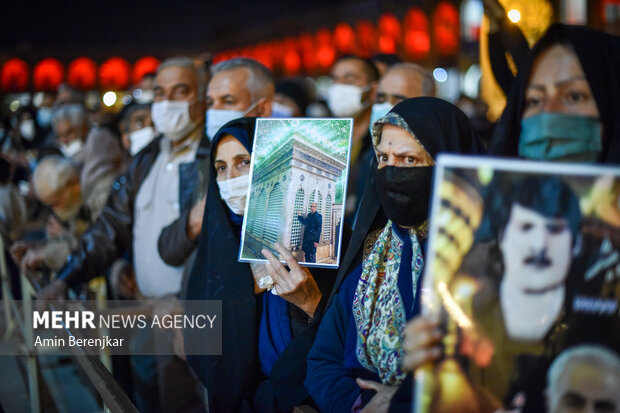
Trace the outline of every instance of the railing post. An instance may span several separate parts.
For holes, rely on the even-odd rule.
[[[11,309],[11,301],[12,297],[11,292],[11,287],[6,260],[4,238],[0,233],[0,276],[1,280],[2,296],[4,311],[7,323],[5,334],[5,340],[8,340],[15,326],[13,315]]]
[[[35,292],[25,273],[21,272],[20,276],[22,289],[23,303],[24,337],[27,350],[27,359],[26,366],[27,370],[28,386],[30,396],[31,412],[36,413],[41,412],[40,388],[39,381],[39,373],[36,350],[34,347],[34,336],[32,315],[33,313],[33,296]]]

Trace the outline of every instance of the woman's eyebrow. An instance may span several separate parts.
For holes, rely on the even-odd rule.
[[[556,82],[555,85],[557,87],[561,87],[566,85],[574,81],[581,80],[583,80],[587,81],[586,77],[581,75],[577,75],[567,79],[561,80]]]
[[[417,152],[413,150],[404,150],[406,151],[398,152],[394,152],[394,155],[397,156],[401,157],[404,156],[419,156],[421,155]]]

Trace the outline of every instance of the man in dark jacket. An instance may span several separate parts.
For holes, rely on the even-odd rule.
[[[132,250],[137,284],[141,295],[148,298],[158,298],[174,296],[180,292],[183,267],[168,266],[157,254],[157,239],[162,228],[178,218],[180,210],[190,203],[196,177],[196,163],[208,150],[209,140],[203,139],[205,120],[205,87],[203,78],[190,58],[174,58],[163,62],[158,69],[155,85],[155,101],[152,107],[153,123],[162,134],[134,157],[128,171],[114,182],[107,202],[93,226],[83,235],[80,245],[71,255],[66,264],[58,273],[57,279],[38,295],[38,299],[56,299],[65,295],[68,288],[99,275],[127,250]],[[189,371],[185,362],[176,356],[156,356],[159,385],[159,409],[165,411],[204,411],[204,403],[195,379]],[[146,406],[143,411],[152,411],[151,406]]]
[[[313,202],[311,205],[311,212],[304,218],[301,212],[298,213],[298,219],[304,226],[302,249],[304,252],[305,257],[304,262],[316,262],[316,251],[320,238],[322,226],[322,215],[317,212],[317,204]]]

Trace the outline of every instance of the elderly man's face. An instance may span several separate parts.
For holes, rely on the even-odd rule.
[[[154,96],[154,102],[158,102],[166,100],[177,101],[185,101],[189,103],[189,111],[191,120],[198,123],[204,121],[205,113],[205,105],[203,97],[198,95],[198,80],[196,72],[186,68],[173,66],[165,68],[158,73],[155,79]]]
[[[423,79],[421,75],[408,70],[392,70],[385,75],[380,81],[378,85],[376,103],[381,103],[388,102],[393,105],[395,105],[408,98],[412,98],[422,96],[422,85]]]
[[[237,68],[221,72],[215,74],[209,83],[207,94],[207,109],[234,110],[245,111],[253,104],[251,92],[246,86],[249,74],[247,69],[243,68]]]
[[[500,244],[504,263],[504,281],[517,288],[522,292],[531,294],[542,293],[563,283],[568,273],[571,261],[572,235],[566,219],[562,218],[548,218],[531,209],[514,204]]]
[[[599,413],[620,413],[620,372],[614,370],[610,367],[589,364],[584,360],[574,360],[565,370],[556,383],[547,390],[548,405],[550,413],[580,413],[584,412]]]
[[[55,121],[55,128],[58,138],[59,143],[66,145],[70,143],[75,140],[80,140],[84,138],[85,130],[84,125],[76,125],[72,124],[70,120],[65,119]]]

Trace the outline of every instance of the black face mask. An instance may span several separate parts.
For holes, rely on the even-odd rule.
[[[413,167],[402,167],[386,166],[376,170],[376,186],[382,206],[387,216],[395,224],[409,227],[416,226],[424,222],[428,217],[428,212],[431,194],[433,166]]]

